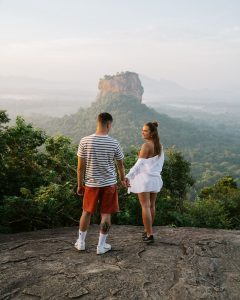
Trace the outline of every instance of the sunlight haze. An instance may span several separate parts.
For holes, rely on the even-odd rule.
[[[98,80],[106,74],[115,74],[122,71],[133,71],[158,80],[164,79],[173,81],[187,89],[206,89],[219,91],[224,90],[239,93],[240,63],[240,1],[229,0],[195,1],[191,0],[177,1],[142,0],[120,1],[107,0],[103,1],[93,0],[88,1],[64,0],[41,1],[27,0],[0,0],[0,7],[0,77],[19,76],[72,83],[78,85],[80,89],[97,89]]]

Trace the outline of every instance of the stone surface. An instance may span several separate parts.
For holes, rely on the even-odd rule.
[[[141,238],[142,227],[128,226],[112,226],[108,241],[112,246],[113,250],[103,255],[96,255],[96,247],[98,236],[98,226],[91,224],[87,238],[87,250],[79,253],[73,246],[77,236],[78,228],[65,228],[7,235],[0,234],[0,299],[140,299],[176,299],[181,300],[194,299],[240,299],[240,231],[214,230],[207,229],[155,227],[155,243],[148,246],[142,243]]]
[[[110,93],[115,93],[133,96],[133,97],[138,99],[141,103],[142,101],[142,97],[144,90],[141,84],[141,82],[137,73],[131,72],[122,72],[112,76],[105,75],[104,79],[100,79],[98,87],[100,91],[98,97],[99,100],[107,94]]]

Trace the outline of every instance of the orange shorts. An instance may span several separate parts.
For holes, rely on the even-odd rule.
[[[109,186],[101,187],[91,187],[85,186],[84,190],[83,205],[83,210],[88,212],[91,213],[95,212],[97,207],[97,203],[99,203],[101,213],[109,214],[114,213],[119,211],[118,197],[117,184]]]

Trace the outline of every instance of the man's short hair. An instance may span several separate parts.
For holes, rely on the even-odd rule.
[[[107,124],[107,122],[111,122],[112,124],[113,120],[112,115],[106,112],[102,112],[104,113],[100,113],[98,116],[97,121],[103,125],[104,126],[108,125]]]

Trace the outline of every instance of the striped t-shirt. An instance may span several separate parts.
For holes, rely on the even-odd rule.
[[[123,160],[124,156],[118,141],[107,135],[100,135],[92,134],[81,139],[78,149],[77,155],[82,158],[85,158],[86,164],[85,174],[84,179],[86,186],[95,187],[101,187],[116,184],[117,178],[114,160]]]

